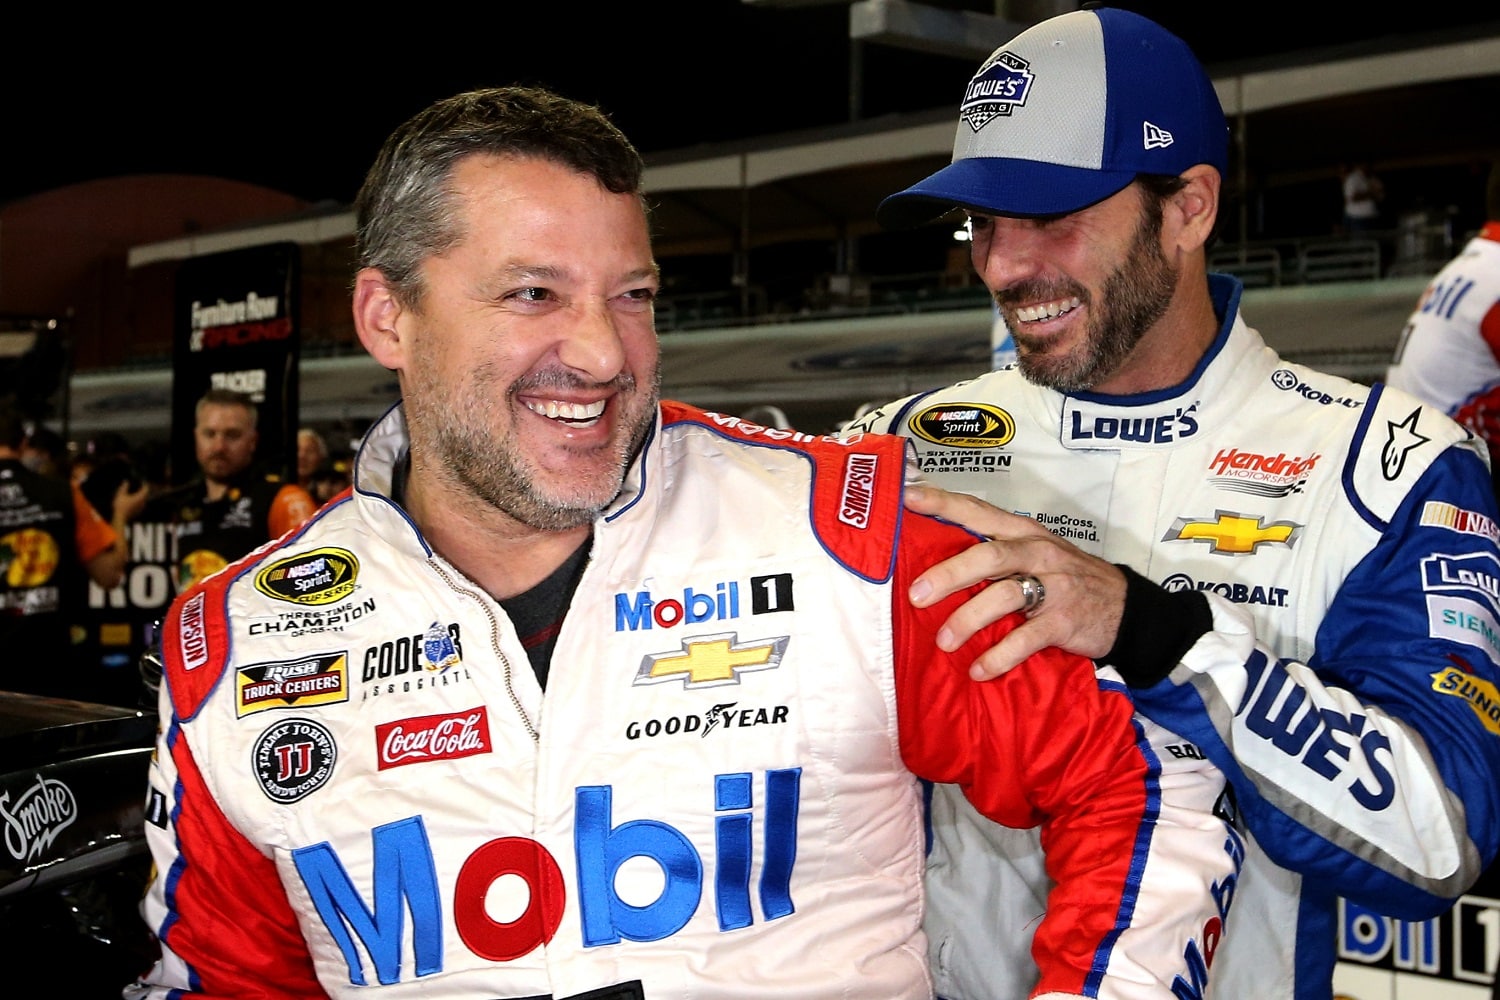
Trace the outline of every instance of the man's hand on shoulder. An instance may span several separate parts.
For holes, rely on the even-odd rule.
[[[1100,660],[1114,647],[1125,606],[1126,576],[1120,568],[1084,552],[1027,517],[1006,512],[974,497],[924,485],[911,485],[905,492],[907,509],[955,523],[987,539],[924,571],[914,582],[909,596],[915,606],[924,608],[951,594],[986,580],[1000,581],[969,600],[951,615],[939,633],[938,646],[947,651],[955,650],[982,628],[1012,613],[1026,610],[1029,591],[1032,603],[1026,621],[978,658],[969,671],[975,680],[985,680],[1004,674],[1041,649],[1051,646]]]

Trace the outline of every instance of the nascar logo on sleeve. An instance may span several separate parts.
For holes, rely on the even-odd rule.
[[[335,547],[324,547],[309,552],[275,561],[258,572],[253,580],[255,588],[270,598],[302,605],[327,605],[343,599],[353,592],[359,569],[358,559],[348,550]]]

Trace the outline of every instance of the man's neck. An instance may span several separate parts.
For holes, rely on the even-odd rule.
[[[1179,384],[1191,374],[1218,335],[1220,325],[1204,275],[1199,282],[1179,281],[1173,300],[1167,311],[1139,341],[1124,364],[1107,378],[1093,386],[1089,391],[1107,395],[1131,395],[1168,389]]]
[[[414,477],[408,483],[402,503],[431,547],[498,601],[523,593],[545,580],[579,548],[592,532],[591,523],[560,531],[545,531],[527,526],[487,504],[478,502],[471,497],[455,498]]]

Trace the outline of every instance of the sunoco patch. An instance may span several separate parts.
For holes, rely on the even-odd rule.
[[[300,605],[326,605],[341,600],[353,592],[359,568],[358,560],[348,549],[325,547],[295,556],[277,560],[258,572],[254,580],[255,588],[266,596]]]
[[[288,719],[273,725],[262,734],[255,744],[252,764],[263,791],[273,802],[286,803],[298,801],[315,791],[328,781],[332,774],[337,755],[336,746],[330,731],[318,723],[305,719]]]

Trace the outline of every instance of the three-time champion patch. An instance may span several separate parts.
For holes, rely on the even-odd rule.
[[[262,733],[253,750],[253,766],[262,790],[271,800],[281,803],[295,802],[314,792],[330,779],[337,757],[337,747],[328,728],[308,719],[294,718],[279,722]]]

